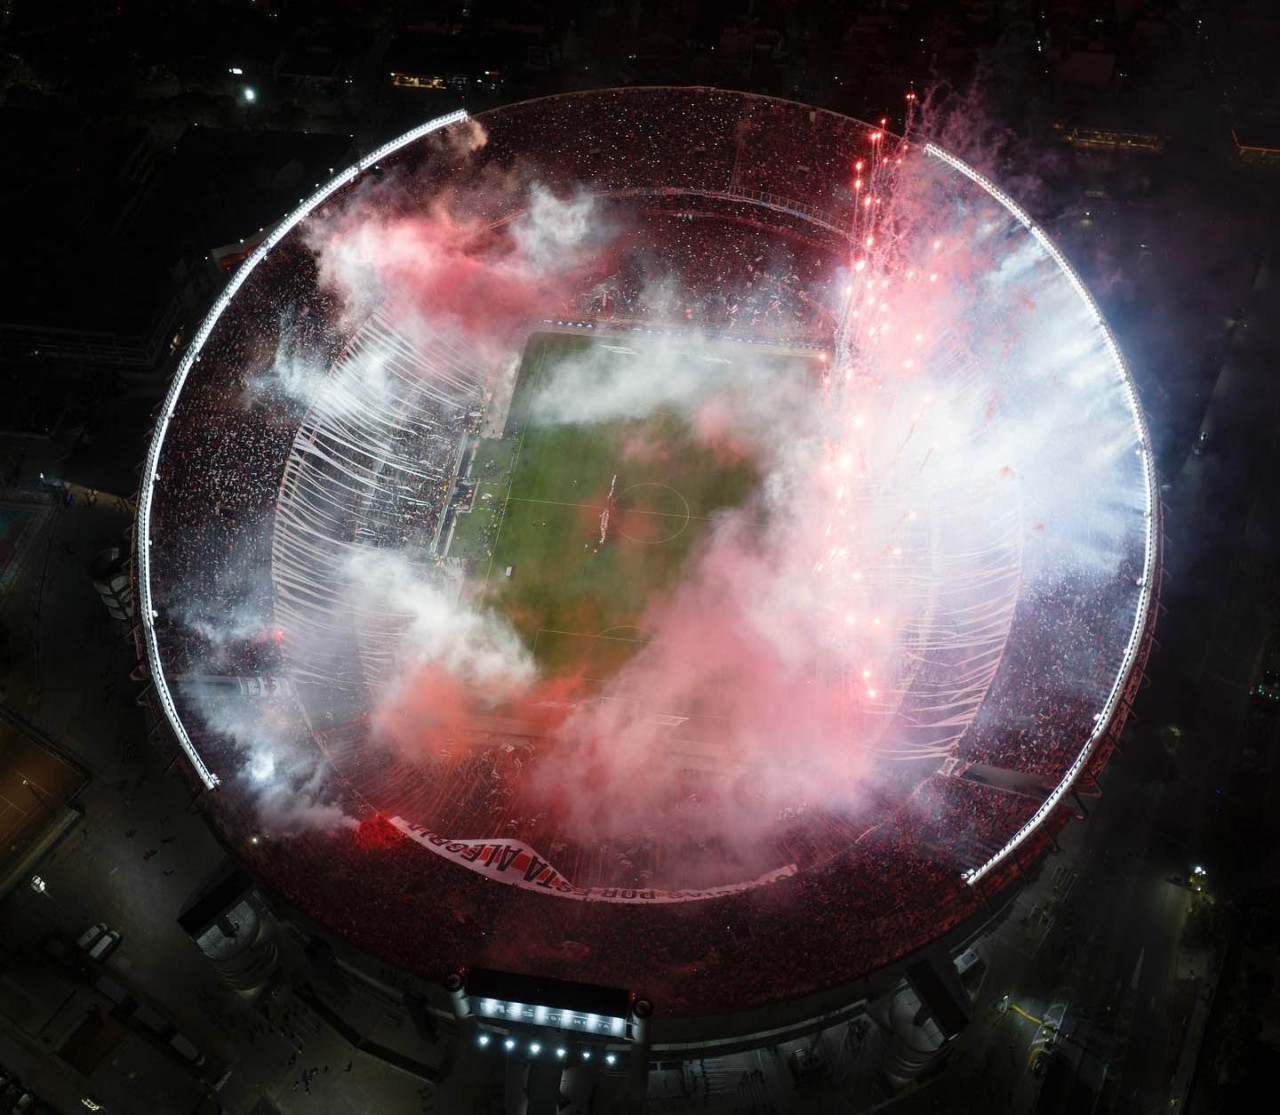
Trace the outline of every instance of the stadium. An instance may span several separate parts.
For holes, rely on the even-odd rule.
[[[313,921],[380,960],[434,983],[471,966],[627,988],[655,1003],[654,1042],[696,1032],[699,1018],[753,1017],[784,1026],[865,994],[879,976],[987,916],[1075,814],[1113,750],[1149,651],[1157,605],[1160,522],[1150,442],[1130,376],[1095,303],[1062,255],[1011,198],[950,153],[826,111],[765,97],[706,89],[637,88],[565,95],[435,120],[373,152],[301,201],[241,266],[188,348],[157,418],[138,502],[134,565],[151,704],[200,786],[209,820],[263,884]]]

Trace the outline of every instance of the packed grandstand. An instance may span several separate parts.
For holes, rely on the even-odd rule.
[[[992,545],[1009,547],[1012,573],[992,574],[1001,609],[976,700],[924,749],[882,764],[856,811],[790,806],[771,829],[767,885],[744,885],[733,848],[672,828],[587,839],[527,804],[522,786],[542,747],[535,732],[480,725],[470,745],[414,755],[370,745],[371,693],[397,670],[394,615],[336,613],[324,587],[338,582],[352,550],[411,552],[422,575],[452,586],[469,572],[448,541],[477,498],[473,470],[478,439],[505,425],[491,355],[465,324],[447,333],[408,337],[379,305],[356,317],[328,283],[310,231],[387,196],[398,211],[461,214],[476,227],[475,253],[518,224],[535,180],[559,197],[591,197],[594,219],[615,229],[608,244],[556,283],[489,311],[503,340],[557,332],[624,338],[633,330],[699,330],[723,344],[838,355],[842,284],[871,221],[867,181],[888,192],[890,177],[870,173],[906,148],[880,128],[786,101],[704,89],[625,89],[545,98],[454,121],[383,156],[312,205],[247,271],[178,374],[148,466],[135,565],[151,613],[137,630],[157,712],[206,768],[208,816],[266,883],[298,908],[384,960],[433,979],[472,962],[640,989],[669,1013],[697,1013],[781,1000],[859,978],[913,952],[972,916],[1036,859],[1077,809],[1069,791],[1090,788],[1117,739],[1149,645],[1159,556],[1152,503],[1136,500],[1106,541],[1117,557],[1106,569],[1071,559],[1082,540],[1057,536],[1031,493]],[[1134,490],[1151,478],[1140,417],[1119,398],[1115,415],[1091,428],[1124,443],[1108,482]],[[583,902],[498,883],[480,869],[503,847],[534,884],[556,877]],[[317,817],[273,832],[264,785],[278,777]],[[1053,551],[1052,575],[1034,579],[1017,562],[1025,535]],[[656,902],[667,862],[702,865],[675,885],[701,900]],[[343,375],[363,361],[397,391],[367,390],[369,375]],[[255,733],[278,743],[271,761],[245,747]],[[1079,490],[1071,514],[1088,519],[1087,500],[1125,501]],[[323,388],[279,371],[322,369]],[[689,770],[681,787],[696,800],[700,770]],[[903,687],[928,678],[928,662]],[[213,682],[240,679],[233,693]]]

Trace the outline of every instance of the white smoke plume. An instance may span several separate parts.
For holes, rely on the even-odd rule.
[[[472,604],[460,595],[456,583],[442,581],[412,563],[402,552],[363,549],[352,554],[349,566],[351,602],[358,610],[395,613],[402,617],[398,650],[399,668],[407,671],[424,664],[435,666],[462,682],[480,686],[528,684],[536,676],[532,658],[515,633],[493,613]]]
[[[358,823],[343,807],[336,793],[326,761],[315,750],[314,743],[299,731],[297,715],[290,698],[271,699],[224,696],[202,688],[189,687],[183,692],[208,730],[234,745],[238,766],[232,773],[255,813],[259,832],[265,835],[291,836],[308,830],[353,827]]]

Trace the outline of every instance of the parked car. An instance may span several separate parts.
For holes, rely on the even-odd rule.
[[[119,944],[121,940],[121,935],[117,930],[109,929],[100,936],[89,952],[90,957],[96,961],[103,963]]]
[[[77,940],[77,947],[87,950],[91,948],[98,939],[107,929],[106,923],[97,923],[85,931]]]

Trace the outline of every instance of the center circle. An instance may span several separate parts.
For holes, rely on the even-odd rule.
[[[691,517],[689,504],[682,494],[671,486],[654,482],[642,482],[627,487],[617,496],[616,513],[618,520],[618,533],[629,541],[651,545],[666,543],[678,538],[688,527]]]

